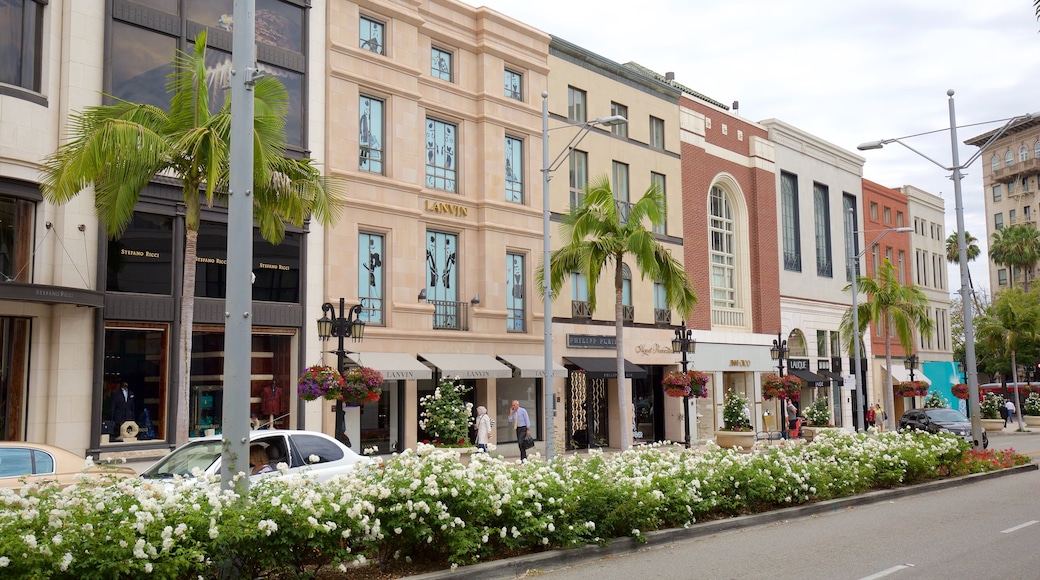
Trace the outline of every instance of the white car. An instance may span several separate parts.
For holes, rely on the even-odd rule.
[[[269,464],[274,469],[250,477],[255,478],[278,474],[277,467],[279,463],[287,464],[289,473],[304,471],[315,474],[317,481],[324,481],[334,476],[348,472],[358,463],[372,461],[359,455],[332,437],[319,432],[296,430],[255,430],[250,432],[250,446],[259,445],[264,447]],[[193,440],[172,452],[141,473],[142,478],[167,479],[175,476],[190,477],[197,468],[207,475],[217,475],[220,471],[222,444],[222,435],[214,435]]]

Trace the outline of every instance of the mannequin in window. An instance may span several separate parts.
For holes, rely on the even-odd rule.
[[[267,416],[270,425],[273,429],[275,419],[281,412],[282,388],[277,386],[276,382],[272,381],[270,387],[262,389],[261,396],[261,415]]]
[[[127,382],[121,382],[119,386],[112,394],[110,398],[110,407],[112,420],[117,430],[127,421],[135,421],[135,396]]]

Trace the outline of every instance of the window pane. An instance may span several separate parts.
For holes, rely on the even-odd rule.
[[[137,328],[105,328],[105,350],[102,419],[113,423],[113,428],[118,430],[123,421],[131,419],[138,423],[140,430],[137,439],[165,439],[167,404],[167,375],[168,334],[166,325],[141,325]],[[127,396],[123,395],[120,384],[127,383]]]
[[[506,266],[507,270],[506,295],[507,305],[507,330],[514,331],[525,331],[525,279],[524,256],[517,254],[507,254]]]
[[[650,146],[659,149],[663,149],[665,145],[664,132],[664,120],[654,117],[650,117]]]
[[[383,147],[382,149],[384,126],[384,101],[361,94],[359,102],[360,116],[359,121],[359,170],[382,174],[383,170]]]
[[[426,122],[426,187],[456,192],[456,125],[428,118]]]
[[[568,119],[573,122],[586,122],[586,93],[579,89],[572,87],[568,87]]]
[[[519,139],[511,137],[506,137],[505,144],[505,171],[506,191],[505,200],[523,204],[523,142]]]
[[[107,290],[115,292],[129,292],[172,296],[173,249],[172,218],[136,212],[120,239],[108,241]]]
[[[166,91],[167,76],[172,70],[170,63],[176,52],[177,44],[176,38],[149,31],[117,21],[111,21],[111,77],[112,95],[123,100],[156,106],[165,109],[169,109],[170,97]]]
[[[504,84],[505,92],[505,96],[518,100],[523,100],[522,92],[523,88],[521,74],[507,69],[505,72]]]
[[[302,459],[310,464],[337,461],[343,458],[344,454],[341,448],[327,439],[315,435],[303,434],[297,434],[290,437],[291,443]],[[311,460],[312,455],[318,458],[316,462]]]
[[[654,233],[663,235],[666,233],[667,213],[666,179],[664,175],[655,172],[651,172],[651,185],[656,187],[665,199],[665,218],[658,224],[653,224],[652,229]]]
[[[32,453],[30,449],[24,448],[9,448],[5,449],[0,449],[0,477],[13,477],[17,476],[28,475],[32,473]]]
[[[0,82],[39,92],[41,87],[43,6],[31,0],[0,3],[0,45]]]
[[[733,246],[733,227],[732,210],[724,191],[718,187],[713,187],[710,196],[710,208],[711,214],[709,226],[711,267],[712,307],[731,309],[736,308],[735,277],[735,254]]]
[[[628,118],[628,110],[627,106],[612,102],[611,105],[611,116],[618,115]],[[611,132],[616,135],[623,137],[628,137],[628,123],[619,123],[611,126]]]
[[[457,235],[432,231],[427,231],[426,259],[428,273],[427,300],[457,301]]]
[[[570,205],[573,207],[579,204],[588,179],[588,162],[587,153],[579,150],[572,150],[569,157],[569,175]]]
[[[784,257],[784,266],[786,270],[795,271],[801,271],[798,209],[797,176],[782,171],[781,178],[782,212],[782,233]]]
[[[360,17],[359,36],[360,48],[382,55],[385,54],[384,49],[384,41],[385,27],[383,23],[363,16]]]
[[[431,76],[450,82],[452,81],[452,60],[453,56],[451,52],[435,47],[431,47]]]
[[[358,318],[368,323],[380,325],[384,324],[383,317],[384,276],[383,271],[384,237],[378,234],[362,233],[359,236],[359,282],[358,295],[363,308]]]

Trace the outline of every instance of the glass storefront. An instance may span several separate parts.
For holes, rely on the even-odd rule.
[[[532,435],[537,439],[542,439],[540,410],[541,406],[541,380],[532,378],[515,378],[513,379],[498,379],[496,383],[496,395],[495,408],[487,411],[494,417],[496,430],[494,443],[498,444],[517,441],[515,427],[508,420],[512,401],[517,400],[521,407],[527,410],[532,424]]]
[[[0,368],[4,369],[0,377],[0,440],[11,441],[19,441],[24,440],[26,404],[28,394],[28,371],[31,322],[26,318],[4,317],[0,319]]]
[[[360,412],[361,428],[361,449],[366,450],[376,448],[376,454],[387,454],[401,451],[402,446],[399,440],[400,427],[399,396],[401,381],[385,381],[382,386],[382,392],[378,401],[367,403],[361,406]]]
[[[166,420],[168,401],[167,371],[169,330],[167,325],[157,324],[124,324],[109,322],[105,330],[105,353],[101,434],[110,436],[110,441],[117,441],[121,427],[127,421],[134,421],[138,427],[137,440],[164,440],[168,437]]]

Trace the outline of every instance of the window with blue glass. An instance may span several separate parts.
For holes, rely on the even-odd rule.
[[[456,173],[457,157],[457,129],[456,125],[431,118],[426,119],[426,187],[453,192],[457,191]]]
[[[506,201],[519,203],[523,203],[523,173],[524,169],[523,158],[523,140],[516,138],[507,136],[505,139],[505,167]]]
[[[525,297],[526,293],[525,280],[524,256],[520,254],[508,253],[506,260],[506,274],[507,278],[506,287],[507,331],[525,331]]]
[[[384,295],[384,236],[379,234],[361,232],[359,236],[358,246],[359,250],[358,279],[359,283],[358,292],[359,301],[362,306],[361,319],[370,324],[383,325],[384,321],[383,301]]]
[[[509,98],[521,101],[523,100],[523,77],[521,73],[509,69],[505,69],[504,74],[504,86],[505,96]]]
[[[383,155],[384,109],[386,103],[382,100],[361,94],[359,102],[359,170],[380,174],[383,174]]]
[[[359,46],[363,49],[381,55],[385,55],[385,24],[370,17],[362,16],[359,19]]]
[[[431,49],[431,76],[450,82],[453,80],[452,68],[453,58],[453,54],[447,50],[433,46]]]

